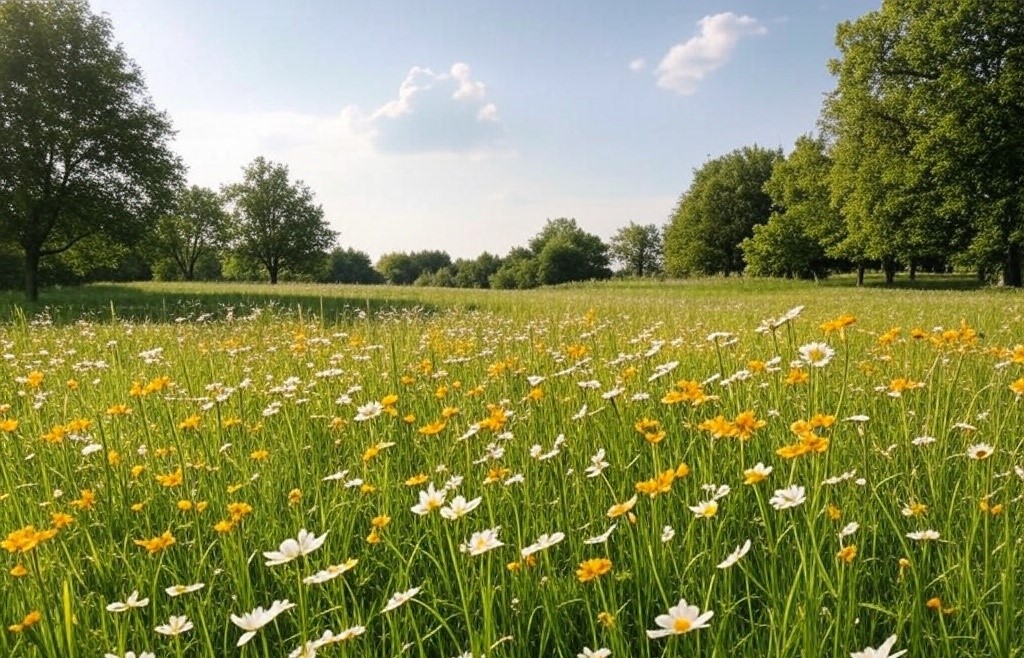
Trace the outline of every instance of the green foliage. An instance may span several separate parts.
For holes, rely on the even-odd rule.
[[[793,151],[786,159],[776,161],[771,176],[764,187],[776,209],[766,223],[753,227],[753,236],[741,242],[747,273],[756,276],[776,276],[808,278],[826,275],[828,261],[827,254],[836,250],[843,237],[842,219],[831,204],[828,182],[831,162],[826,154],[824,140],[803,135],[797,140]]]
[[[294,273],[307,273],[321,263],[323,255],[332,245],[336,235],[325,221],[322,207],[314,203],[313,192],[301,181],[289,182],[287,166],[258,157],[244,169],[243,182],[225,187],[224,193],[227,200],[233,203],[236,226],[236,251],[242,256],[259,263],[266,269],[271,284],[276,283],[282,270],[286,269]]]
[[[452,264],[450,256],[442,251],[428,250],[409,253],[401,252],[394,252],[383,254],[378,260],[376,268],[388,283],[395,285],[408,285],[417,281],[421,276],[433,274],[439,270]]]
[[[231,217],[223,208],[223,200],[214,190],[197,186],[192,186],[180,191],[176,198],[172,211],[160,217],[156,224],[152,238],[153,247],[160,256],[174,264],[180,272],[174,279],[192,280],[201,274],[196,267],[204,257],[215,256],[226,248],[231,236]]]
[[[661,272],[663,264],[663,244],[661,230],[654,224],[641,225],[631,221],[627,226],[620,228],[612,238],[610,244],[610,254],[613,259],[621,264],[624,272],[637,277],[650,276]]]
[[[500,267],[489,278],[490,287],[497,289],[530,289],[540,285],[539,266],[538,260],[529,249],[519,247],[511,250],[504,259]]]
[[[329,270],[328,281],[338,283],[369,284],[378,284],[384,282],[384,278],[378,271],[374,269],[369,255],[351,247],[344,249],[339,247],[332,250],[329,254]]]
[[[774,164],[782,157],[781,151],[754,146],[741,148],[707,162],[695,171],[691,186],[682,196],[665,230],[664,245],[666,271],[673,276],[687,276],[697,274],[729,274],[743,271],[744,264],[740,243],[753,234],[753,226],[767,222],[773,205],[763,185],[770,178]]]
[[[486,288],[490,286],[489,279],[492,274],[496,273],[501,266],[502,259],[487,252],[483,252],[474,260],[458,259],[454,264],[455,271],[454,280],[454,286],[461,288]]]
[[[93,235],[108,243],[132,243],[142,236],[158,212],[165,207],[181,174],[181,164],[169,148],[172,126],[164,114],[155,110],[147,94],[141,72],[114,41],[109,20],[91,13],[86,2],[79,0],[4,0],[0,5],[0,138],[0,233],[19,244],[24,255],[26,295],[31,299],[37,298],[40,260],[66,251]]]
[[[824,123],[835,138],[833,192],[849,228],[845,248],[869,257],[909,259],[944,257],[960,252],[981,267],[1001,266],[1007,284],[1021,284],[1021,253],[1024,242],[1024,105],[1020,91],[1024,84],[1024,28],[1018,0],[964,0],[960,2],[931,2],[927,0],[894,0],[856,20],[839,25],[836,40],[841,56],[829,63],[838,84],[824,105]]]

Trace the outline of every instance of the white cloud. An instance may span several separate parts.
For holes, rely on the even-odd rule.
[[[643,70],[646,66],[646,62],[644,58],[636,58],[629,63],[629,69],[634,72],[639,72]]]
[[[397,97],[364,115],[355,110],[363,117],[364,131],[370,135],[376,148],[382,152],[404,153],[480,151],[502,147],[503,135],[497,104],[488,99],[485,84],[473,77],[470,65],[458,61],[445,73],[434,73],[431,69],[417,66],[411,69],[399,87]]]
[[[657,86],[685,95],[694,93],[698,85],[706,76],[726,63],[741,37],[766,34],[767,28],[756,19],[746,15],[738,16],[731,11],[703,17],[698,23],[701,32],[684,42],[674,45],[663,58],[657,69]]]

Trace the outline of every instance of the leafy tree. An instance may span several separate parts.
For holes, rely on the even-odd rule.
[[[154,108],[148,96],[141,71],[114,42],[111,25],[105,17],[92,14],[85,0],[2,0],[0,8],[0,234],[11,237],[24,253],[25,291],[30,300],[38,299],[40,260],[67,251],[90,236],[100,236],[108,243],[132,243],[143,235],[157,213],[166,206],[181,175],[181,163],[168,147],[172,132],[169,120]]]
[[[399,252],[384,253],[378,260],[376,268],[391,285],[408,285],[417,281],[421,276],[432,274],[445,267],[452,266],[451,258],[446,252],[433,250],[426,250],[411,253]]]
[[[325,221],[322,207],[314,203],[313,192],[301,181],[289,182],[287,166],[258,157],[244,169],[243,182],[225,187],[224,194],[226,199],[234,204],[234,213],[237,230],[236,250],[240,256],[260,263],[267,272],[271,284],[276,284],[283,268],[296,273],[309,270],[311,266],[319,264],[325,251],[331,247],[336,235]]]
[[[741,243],[747,273],[758,276],[808,277],[825,275],[831,254],[837,255],[838,247],[843,237],[843,219],[832,205],[829,178],[831,161],[827,154],[824,139],[801,135],[788,157],[776,161],[771,175],[764,188],[769,195],[775,208],[765,224],[754,226],[752,236]]]
[[[540,283],[538,260],[531,250],[521,247],[512,249],[503,260],[501,265],[489,278],[490,287],[497,289],[528,289],[537,287]]]
[[[340,283],[365,284],[378,284],[384,282],[384,278],[378,271],[373,268],[369,255],[364,252],[351,248],[343,249],[339,247],[334,249],[329,253],[330,263],[329,281]]]
[[[540,284],[550,285],[572,281],[608,278],[611,274],[609,267],[608,248],[598,236],[588,233],[579,227],[575,219],[567,218],[548,219],[543,228],[528,243],[530,251],[538,260],[537,272]]]
[[[154,229],[153,244],[158,253],[167,258],[178,268],[180,278],[189,281],[196,279],[197,263],[206,256],[217,254],[228,245],[230,238],[230,215],[225,211],[221,197],[213,190],[198,186],[192,186],[181,191],[177,197],[172,211],[160,217]]]
[[[610,244],[610,253],[613,259],[623,265],[624,271],[634,276],[641,277],[661,272],[663,256],[662,252],[663,248],[661,230],[654,224],[641,225],[631,221],[627,226],[620,228],[612,238]]]
[[[963,0],[959,2],[931,2],[927,0],[889,0],[878,10],[838,27],[836,40],[841,56],[829,63],[838,84],[825,103],[823,119],[836,140],[834,176],[835,194],[850,228],[849,237],[859,240],[869,254],[896,251],[905,259],[944,256],[965,249],[980,267],[999,266],[1006,284],[1021,286],[1024,245],[1024,95],[1024,25],[1017,0]]]
[[[453,264],[456,271],[454,285],[461,288],[490,288],[489,280],[491,275],[498,271],[502,264],[502,259],[487,252],[483,252],[474,260],[460,259]]]
[[[665,266],[668,273],[673,276],[722,273],[726,275],[743,271],[744,265],[740,243],[753,234],[753,227],[768,220],[772,207],[771,199],[764,190],[764,185],[771,175],[774,163],[782,157],[780,149],[773,150],[755,146],[741,148],[707,162],[695,171],[690,188],[682,195],[665,230],[664,241]]]

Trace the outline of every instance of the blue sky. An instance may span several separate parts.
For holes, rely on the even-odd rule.
[[[528,240],[549,218],[568,216],[605,240],[629,221],[664,224],[696,168],[709,158],[752,143],[788,150],[798,135],[815,130],[822,96],[834,85],[825,65],[834,54],[835,24],[878,8],[879,0],[792,0],[774,2],[648,1],[598,0],[563,2],[408,1],[348,2],[321,0],[91,0],[92,9],[110,15],[117,39],[144,71],[154,103],[169,114],[178,132],[174,146],[189,167],[189,181],[216,188],[240,179],[242,166],[260,155],[285,164],[313,189],[341,243],[377,256],[393,250],[444,249],[454,257],[472,257],[486,250],[500,255]]]

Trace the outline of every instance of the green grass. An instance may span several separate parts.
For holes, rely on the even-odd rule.
[[[0,621],[6,629],[39,610],[40,622],[0,633],[0,655],[87,656],[152,651],[158,656],[281,656],[330,630],[363,626],[366,633],[320,649],[320,655],[568,656],[605,646],[616,656],[846,656],[894,635],[910,656],[1024,656],[1020,528],[1024,479],[1024,405],[1011,387],[1024,387],[1024,294],[1015,291],[944,289],[967,283],[923,277],[919,289],[853,288],[849,284],[718,279],[688,282],[613,282],[525,292],[470,291],[384,287],[138,284],[46,291],[40,306],[24,306],[14,294],[0,302],[0,534],[9,550],[0,550]],[[655,640],[644,633],[681,598],[715,614],[707,628]],[[447,498],[480,499],[479,507],[455,521],[411,511],[424,489],[448,485]],[[239,629],[228,618],[285,598],[294,603],[239,650]],[[304,528],[325,537],[322,546],[287,564],[267,567],[263,555]],[[826,366],[796,368],[808,381],[787,384],[800,347],[821,340],[836,352]],[[765,423],[747,440],[711,437],[747,412]],[[475,556],[459,550],[474,533],[497,527],[503,545]],[[805,487],[803,503],[777,511],[768,500],[791,484]],[[304,585],[303,578],[352,558],[359,563],[330,582]],[[610,559],[611,570],[586,583],[576,576],[584,560]],[[555,531],[566,537],[525,562],[518,550]],[[32,547],[22,539],[54,523],[53,512],[75,520]],[[194,628],[173,638],[155,632],[174,615],[187,615]],[[358,407],[396,395],[396,402],[370,420],[357,420]],[[662,402],[665,394],[686,389],[710,396],[703,404]],[[793,320],[763,334],[756,327],[798,305],[807,307]],[[105,610],[135,590],[150,603],[123,613]],[[746,485],[744,471],[760,462],[774,469],[764,482]],[[776,453],[785,445],[824,446],[828,449],[788,459]],[[751,551],[728,570],[715,566],[748,538]],[[176,543],[151,553],[139,543],[166,532]],[[650,443],[635,425],[656,420],[665,437]],[[421,586],[413,600],[384,613],[389,597]],[[689,510],[717,494],[718,512],[706,519]],[[810,437],[795,421],[835,416]],[[820,328],[844,313],[857,319],[840,333]],[[584,473],[601,448],[609,465],[595,478]],[[639,495],[631,512],[610,520],[609,508]],[[194,583],[204,588],[172,598],[164,588]],[[230,503],[247,503],[252,512],[231,523]],[[941,533],[938,541],[912,540],[907,534],[928,529]],[[995,448],[984,460],[967,456],[971,445]],[[503,418],[503,425],[469,431],[476,422]],[[837,557],[843,546],[857,546],[850,563]],[[608,543],[586,544],[615,524]],[[374,534],[373,520],[384,515],[391,520]]]

